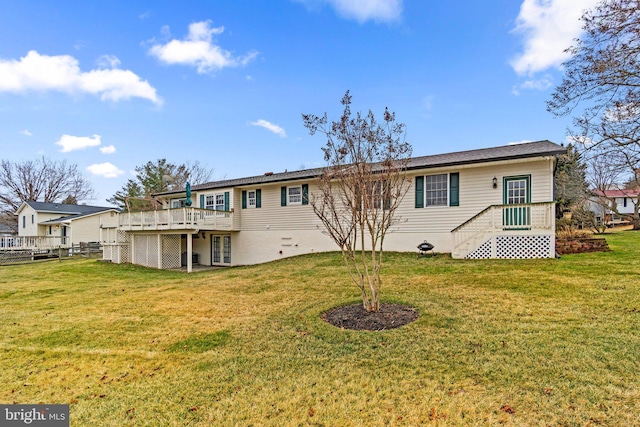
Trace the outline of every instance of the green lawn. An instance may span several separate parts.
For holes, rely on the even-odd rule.
[[[320,320],[321,313],[335,306],[358,301],[358,289],[349,283],[338,254],[316,254],[263,265],[189,274],[83,260],[0,267],[0,403],[71,403],[71,425],[145,425],[332,426],[423,425],[640,426],[640,232],[623,232],[607,236],[612,252],[564,256],[558,260],[461,261],[442,256],[418,259],[414,254],[387,254],[383,301],[408,303],[421,311],[418,321],[394,331],[358,332],[338,329]]]

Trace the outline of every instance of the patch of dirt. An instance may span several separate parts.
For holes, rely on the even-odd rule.
[[[330,310],[322,315],[322,319],[335,326],[344,329],[359,330],[378,331],[398,328],[414,321],[419,317],[419,313],[415,308],[399,304],[390,303],[386,304],[381,304],[378,312],[368,312],[363,308],[362,304],[357,304],[338,307]]]

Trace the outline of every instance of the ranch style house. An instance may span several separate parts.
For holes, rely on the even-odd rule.
[[[412,158],[405,172],[411,183],[408,191],[396,213],[398,221],[388,232],[384,245],[386,251],[417,252],[416,246],[426,240],[434,246],[436,252],[447,253],[458,259],[513,258],[551,258],[555,256],[554,170],[557,156],[566,153],[565,148],[548,140]],[[162,209],[117,213],[117,223],[112,226],[102,225],[101,232],[104,259],[117,263],[127,262],[162,269],[173,269],[185,266],[190,272],[194,263],[209,266],[232,266],[262,263],[296,255],[337,250],[337,246],[323,231],[323,227],[308,200],[318,189],[318,180],[324,168],[317,168],[211,182],[192,186],[192,206],[186,206],[186,189],[178,189],[155,195],[162,201]]]

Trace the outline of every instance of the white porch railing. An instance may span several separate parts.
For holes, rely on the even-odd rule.
[[[175,209],[169,209],[149,211],[131,212],[118,213],[118,221],[119,229],[128,231],[159,230],[176,230],[187,229],[210,230],[231,230],[232,226],[233,211],[219,211],[194,208],[179,208]]]
[[[452,230],[454,241],[454,257],[462,258],[493,237],[499,235],[528,235],[544,233],[549,234],[555,234],[554,226],[555,214],[555,202],[543,202],[539,203],[508,205],[494,205],[490,206],[464,223]]]
[[[47,250],[59,248],[67,248],[71,246],[71,239],[67,236],[20,236],[16,237],[0,237],[0,251],[23,250]]]

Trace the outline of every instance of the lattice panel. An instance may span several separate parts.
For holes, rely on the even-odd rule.
[[[488,240],[475,250],[466,256],[467,259],[490,259],[492,256],[491,246],[492,240]]]
[[[103,245],[103,255],[102,259],[105,260],[113,261],[114,256],[113,255],[115,246],[109,245]]]
[[[147,243],[147,248],[148,248],[147,252],[148,256],[146,266],[154,268],[160,268],[158,258],[159,253],[160,249],[158,243],[158,239],[156,235],[148,236]]]
[[[129,235],[130,234],[125,231],[119,230],[117,232],[117,242],[120,243],[128,243],[130,240]]]
[[[551,252],[551,242],[552,236],[523,236],[496,236],[496,258],[515,259],[548,258]]]
[[[162,249],[162,264],[161,268],[165,269],[176,268],[181,268],[181,239],[180,235],[164,235],[161,237]]]
[[[130,246],[127,244],[121,244],[118,248],[119,254],[117,263],[131,263],[131,255]]]
[[[158,241],[157,236],[149,235],[132,235],[131,237],[133,241],[135,254],[135,264],[141,265],[149,267],[158,268]]]

